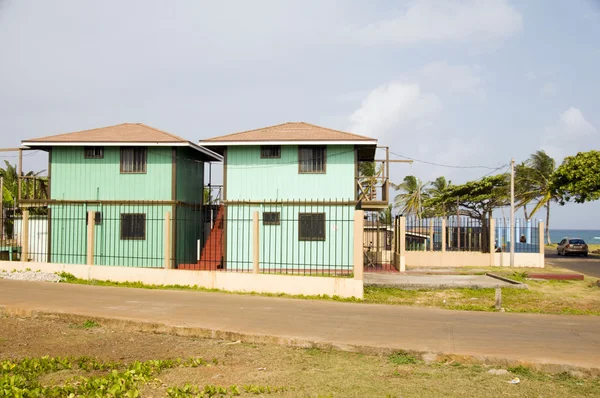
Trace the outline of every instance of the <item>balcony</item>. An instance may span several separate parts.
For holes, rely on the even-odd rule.
[[[389,204],[389,160],[376,160],[372,161],[359,161],[357,164],[357,176],[355,180],[356,199],[359,203],[359,208],[363,210],[372,210],[377,211],[387,208]]]
[[[18,193],[18,203],[19,207],[31,207],[46,206],[49,199],[50,185],[50,178],[45,176],[39,176],[27,175],[19,177]]]

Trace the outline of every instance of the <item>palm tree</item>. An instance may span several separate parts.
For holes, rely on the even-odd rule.
[[[379,223],[386,225],[391,225],[392,223],[393,218],[392,211],[392,205],[390,204],[387,208],[379,213]]]
[[[423,183],[421,180],[414,176],[405,176],[403,183],[394,186],[396,190],[402,192],[395,196],[395,207],[400,207],[403,215],[415,215],[417,218],[421,218],[423,214],[423,203],[429,196],[427,192],[428,183]]]
[[[451,181],[447,181],[445,177],[441,176],[434,181],[430,183],[430,187],[426,191],[430,198],[434,198],[442,196],[448,188],[452,185]],[[437,208],[432,210],[438,216],[440,215],[444,217],[447,215],[447,211],[446,204],[442,202],[441,204],[441,208],[436,206]]]
[[[360,162],[358,171],[359,175],[359,183],[361,187],[361,191],[359,196],[359,200],[365,200],[370,201],[376,199],[377,193],[376,189],[378,180],[381,176],[383,169],[383,164],[377,169],[375,162]]]
[[[528,220],[539,210],[543,207],[546,207],[546,219],[545,232],[548,244],[551,244],[549,229],[551,203],[558,200],[558,198],[551,188],[551,182],[552,176],[556,169],[556,163],[554,159],[548,155],[543,150],[539,150],[530,156],[528,160],[516,167],[515,180],[518,187],[517,190],[518,207],[524,207],[526,219]],[[527,213],[526,206],[533,202],[537,202],[529,215]]]

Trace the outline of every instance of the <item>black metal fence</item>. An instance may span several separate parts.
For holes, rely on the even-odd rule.
[[[540,239],[539,222],[536,220],[528,220],[517,218],[514,225],[515,237],[515,253],[540,253]],[[495,240],[494,245],[496,251],[503,252],[510,252],[511,231],[509,219],[496,219]]]
[[[196,205],[143,201],[139,202],[115,203],[110,202],[82,203],[53,202],[44,208],[29,209],[28,242],[23,242],[24,218],[20,215],[3,220],[4,230],[0,251],[6,259],[69,264],[91,264],[95,265],[200,270],[216,270],[230,272],[255,272],[275,274],[345,276],[353,274],[354,220],[355,207],[351,204],[329,202],[255,203]],[[89,257],[90,239],[93,243],[93,255]],[[88,226],[91,214],[93,226]],[[24,250],[27,257],[21,255]]]
[[[462,251],[485,252],[489,252],[490,248],[489,243],[489,226],[482,224],[481,220],[462,216],[455,216],[447,218],[446,235],[446,251]]]
[[[229,204],[224,208],[223,229],[224,249],[221,270],[232,272],[253,272],[257,264],[259,273],[328,276],[347,276],[353,273],[354,221],[354,213],[355,209],[354,205],[323,201],[321,202],[278,202]]]

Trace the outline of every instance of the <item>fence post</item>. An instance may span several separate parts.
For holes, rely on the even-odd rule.
[[[495,219],[491,218],[489,220],[489,242],[488,242],[490,254],[490,266],[495,266]]]
[[[22,232],[21,241],[21,261],[29,261],[29,210],[23,210],[22,215],[22,229],[21,234]]]
[[[94,265],[94,246],[95,240],[94,236],[95,228],[95,211],[88,211],[87,216],[87,258],[86,265]]]
[[[544,226],[544,222],[540,220],[539,224],[538,237],[539,243],[540,263],[540,267],[543,268],[545,267],[545,247]]]
[[[402,216],[400,218],[400,227],[399,225],[400,233],[400,249],[399,272],[406,272],[406,262],[405,258],[406,246],[406,217]]]
[[[259,220],[258,211],[253,212],[253,273],[258,275],[259,271],[259,260],[260,262],[259,253]]]
[[[434,220],[432,219],[431,218],[429,228],[430,246],[430,251],[434,251],[434,228],[433,224]]]
[[[167,269],[173,268],[171,266],[171,227],[171,212],[166,212],[164,222],[164,268]]]
[[[442,245],[441,249],[442,253],[445,253],[446,251],[446,232],[447,234],[446,227],[446,218],[442,218],[441,223],[442,223],[441,230],[441,245]]]
[[[354,248],[353,257],[354,279],[363,280],[364,264],[364,246],[363,242],[364,238],[364,211],[360,210],[355,210],[354,215]],[[379,234],[379,230],[377,230],[377,234]]]

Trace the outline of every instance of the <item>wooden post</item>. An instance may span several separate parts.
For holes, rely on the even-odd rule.
[[[400,258],[399,271],[401,272],[405,272],[406,270],[405,256],[406,248],[406,217],[402,216],[400,219],[399,227],[400,231]]]
[[[95,229],[95,211],[88,211],[87,218],[87,260],[86,265],[94,265],[94,249],[95,239],[94,235]]]
[[[447,239],[446,232],[446,218],[443,218],[442,221],[441,234],[442,232],[441,241],[442,246],[441,250],[443,254],[444,253],[446,252],[446,237]]]
[[[495,266],[495,219],[491,218],[489,220],[489,243],[488,241],[490,256],[490,266]]]
[[[172,269],[171,263],[172,265],[171,258],[171,243],[172,245],[171,238],[171,212],[166,212],[164,222],[164,269]]]
[[[354,214],[354,246],[353,259],[354,279],[362,280],[364,272],[364,253],[363,249],[364,231],[364,211],[360,210],[356,210]],[[379,231],[376,233],[379,234]]]
[[[21,261],[29,261],[29,210],[23,210],[22,215],[22,229],[21,234],[22,232],[21,241]]]
[[[259,226],[259,218],[258,211],[253,212],[253,271],[254,275],[259,273],[259,265],[260,259],[259,252],[260,244],[259,239],[260,241],[259,234],[260,233]]]
[[[432,222],[429,227],[430,247],[430,251],[434,251],[434,233],[433,220],[430,222]]]
[[[22,157],[23,157],[22,153],[22,149],[19,149],[18,156],[19,156],[18,169],[18,191],[17,198],[20,203],[21,198],[22,186],[21,188],[22,182]],[[14,203],[13,206],[17,206]]]

